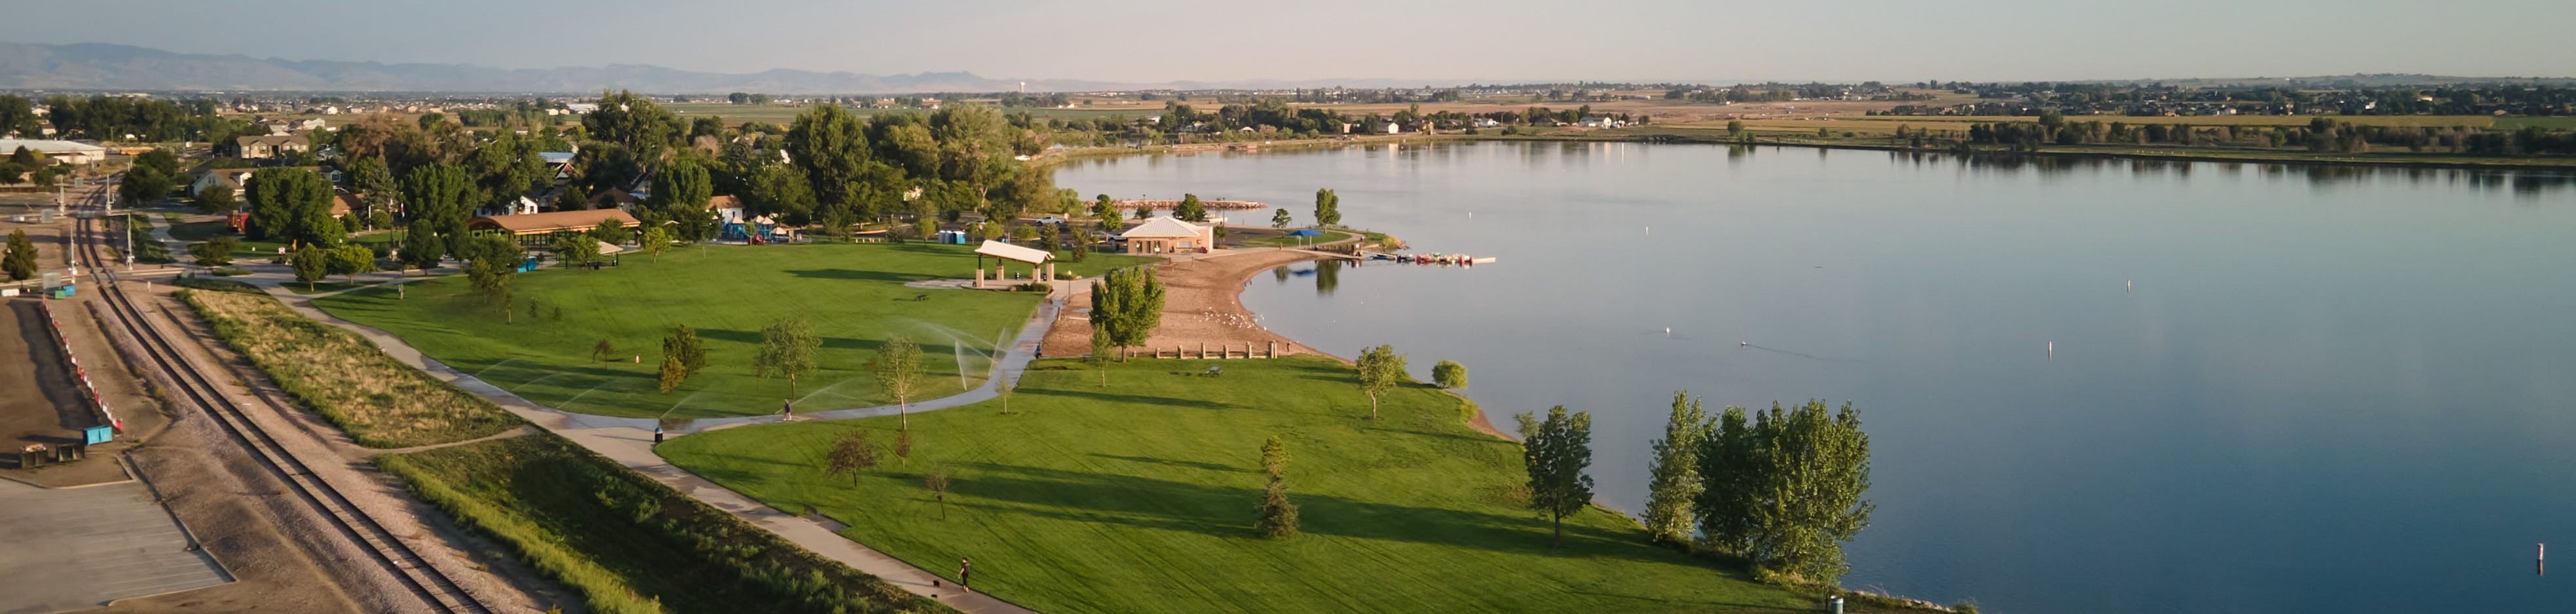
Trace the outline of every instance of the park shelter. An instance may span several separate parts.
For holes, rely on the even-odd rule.
[[[983,263],[986,256],[994,258],[995,266],[993,278],[997,280],[1006,279],[1008,271],[1004,266],[1006,262],[1020,262],[1030,265],[1030,273],[1026,279],[1037,281],[1045,281],[1053,277],[1051,264],[1052,254],[1048,251],[996,241],[986,240],[974,252],[978,255],[978,265],[976,273],[976,287],[983,288],[986,277]]]
[[[613,209],[596,209],[510,215],[482,216],[468,221],[468,230],[496,231],[513,236],[523,245],[546,245],[556,234],[588,232],[607,220],[616,220],[631,230],[640,227],[640,222],[625,211]]]
[[[1212,227],[1198,225],[1171,217],[1155,217],[1122,233],[1118,237],[1123,244],[1125,252],[1147,254],[1204,252],[1213,247],[1214,243]]]

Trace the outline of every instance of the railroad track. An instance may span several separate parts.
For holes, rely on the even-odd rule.
[[[343,494],[288,451],[188,361],[176,345],[115,284],[114,262],[94,231],[104,227],[102,218],[91,216],[78,221],[84,262],[94,268],[92,291],[108,304],[111,316],[129,330],[146,355],[142,357],[169,375],[178,396],[197,404],[265,466],[282,479],[298,497],[330,521],[338,531],[396,577],[411,592],[439,612],[491,614],[492,610],[428,562],[414,549],[356,506]],[[113,190],[101,190],[98,198],[108,198]]]

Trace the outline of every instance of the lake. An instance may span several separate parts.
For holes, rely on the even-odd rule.
[[[1056,182],[1090,195],[1250,199],[1286,208],[1306,224],[1316,188],[1335,188],[1347,225],[1394,233],[1418,251],[1498,257],[1470,269],[1383,264],[1258,276],[1243,297],[1273,331],[1347,357],[1372,344],[1393,344],[1421,379],[1442,358],[1468,366],[1471,396],[1505,429],[1513,414],[1560,405],[1594,414],[1595,475],[1602,500],[1630,512],[1643,508],[1650,448],[1679,389],[1717,408],[1820,399],[1857,404],[1873,442],[1875,522],[1849,545],[1850,586],[1945,602],[1974,598],[1985,612],[2397,612],[2552,609],[2576,599],[2569,575],[2535,576],[2535,543],[2575,543],[2576,383],[2576,193],[2568,177],[2537,173],[2053,159],[2008,163],[1871,151],[1616,143],[1467,143],[1083,160],[1060,169]],[[1267,224],[1268,212],[1233,212],[1246,224]]]

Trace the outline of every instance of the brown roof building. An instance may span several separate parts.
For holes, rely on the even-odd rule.
[[[640,221],[624,211],[613,209],[597,209],[593,210],[562,211],[528,214],[475,217],[469,221],[468,228],[475,230],[500,230],[517,236],[540,235],[564,232],[582,232],[589,231],[605,221],[614,220],[630,228],[640,226]]]

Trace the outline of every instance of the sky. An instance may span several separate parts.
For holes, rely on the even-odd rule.
[[[1596,81],[2008,81],[2418,73],[2475,76],[2576,76],[2576,53],[2567,44],[2576,4],[2568,0],[2270,0],[2129,2],[2008,0],[1766,1],[1701,0],[1260,2],[1141,0],[935,0],[919,2],[796,0],[506,2],[463,0],[421,3],[284,0],[167,1],[97,0],[89,2],[15,2],[0,41],[27,43],[107,42],[177,51],[305,60],[460,63],[513,68],[646,64],[741,74],[777,68],[881,74],[966,70],[990,78],[1073,79],[1142,83],[1201,80],[1376,78],[1487,82]]]

